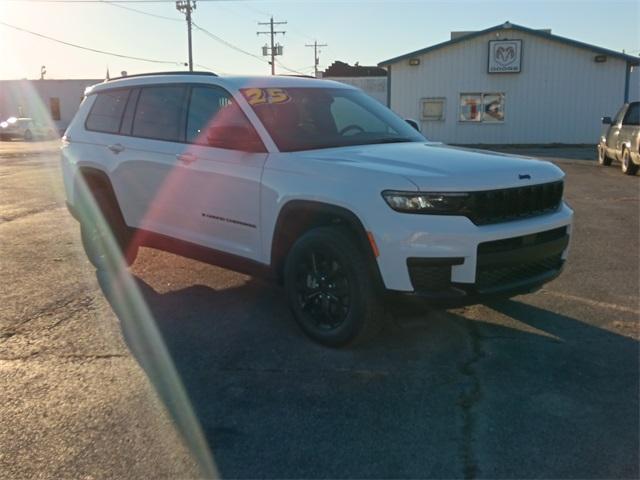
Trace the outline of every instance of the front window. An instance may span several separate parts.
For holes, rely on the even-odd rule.
[[[357,145],[422,141],[426,140],[421,134],[374,99],[357,90],[342,88],[249,88],[241,91],[273,139],[280,151],[286,152]]]

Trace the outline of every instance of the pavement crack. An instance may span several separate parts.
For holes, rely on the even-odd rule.
[[[73,295],[56,301],[42,307],[27,317],[20,320],[8,330],[0,331],[0,341],[5,341],[16,335],[27,333],[29,324],[44,317],[55,317],[58,313],[63,313],[62,317],[53,322],[52,324],[45,327],[48,331],[54,329],[66,321],[72,318],[78,312],[82,310],[93,309],[92,303],[94,299],[92,295],[84,295],[79,297],[77,293]]]
[[[24,218],[30,216],[61,208],[63,208],[58,203],[54,203],[45,206],[41,208],[37,208],[24,211],[15,215],[0,215],[0,223],[7,223]]]
[[[54,354],[41,351],[36,351],[28,354],[10,357],[0,357],[0,361],[23,361],[35,359],[60,359],[83,360],[98,360],[129,357],[129,355],[125,353],[121,353],[89,354]]]
[[[472,479],[477,478],[479,472],[475,449],[474,436],[476,432],[477,422],[474,409],[482,397],[482,386],[477,372],[474,366],[485,356],[482,347],[482,339],[476,322],[472,321],[467,321],[471,343],[471,356],[459,366],[459,371],[467,380],[466,385],[458,399],[458,404],[462,411],[462,442],[460,446],[460,453],[463,470],[464,479]]]

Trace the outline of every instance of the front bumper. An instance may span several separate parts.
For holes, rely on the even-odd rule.
[[[477,226],[465,217],[428,216],[420,215],[381,215],[381,221],[393,226],[387,229],[385,234],[375,236],[380,252],[378,264],[387,291],[438,301],[465,298],[470,303],[477,303],[470,299],[496,295],[510,295],[535,289],[558,275],[567,256],[573,216],[571,208],[564,202],[556,212],[529,218],[497,224]],[[410,272],[410,262],[417,260],[449,262],[450,269],[446,274],[447,287],[431,289],[417,288]],[[511,240],[522,237],[528,240],[537,233],[563,230],[562,236],[540,238],[541,243],[553,242],[549,245],[541,246],[523,244],[510,249]],[[531,273],[513,281],[500,269],[518,268],[532,266]],[[503,281],[488,287],[484,275],[505,274]],[[546,258],[554,261],[545,265],[530,265]],[[488,245],[495,251],[488,251],[484,247]],[[376,232],[375,226],[371,229]]]
[[[532,293],[538,290],[545,284],[559,276],[562,271],[564,260],[558,268],[521,280],[503,284],[498,287],[490,289],[484,289],[468,284],[453,284],[447,289],[435,291],[419,291],[407,292],[391,290],[386,291],[388,301],[395,302],[411,302],[446,308],[452,308],[488,302],[493,299],[508,298],[518,295]]]

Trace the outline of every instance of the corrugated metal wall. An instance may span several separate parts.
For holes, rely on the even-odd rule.
[[[366,93],[380,102],[386,105],[387,101],[387,77],[334,77],[328,76],[322,78],[329,80],[333,80],[351,85],[361,89]]]
[[[501,30],[421,55],[420,66],[410,66],[407,58],[391,66],[391,108],[403,117],[421,120],[421,97],[446,97],[446,115],[444,121],[422,121],[423,133],[432,140],[463,144],[537,144],[554,143],[577,144],[595,143],[601,130],[600,118],[605,115],[613,115],[623,102],[626,62],[620,59],[609,57],[605,63],[594,63],[596,53],[514,30]],[[460,93],[494,93],[505,93],[505,121],[500,124],[458,122]],[[523,39],[521,73],[503,74],[487,74],[488,41],[498,39]]]

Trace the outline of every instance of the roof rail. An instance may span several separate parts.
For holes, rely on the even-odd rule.
[[[318,78],[310,75],[294,74],[277,74],[276,76],[294,77],[303,78],[310,78],[315,79]]]
[[[165,72],[153,72],[129,75],[111,78],[104,81],[111,81],[121,79],[135,78],[139,77],[161,75],[205,75],[217,77],[218,75],[212,72],[206,71],[167,71]]]

